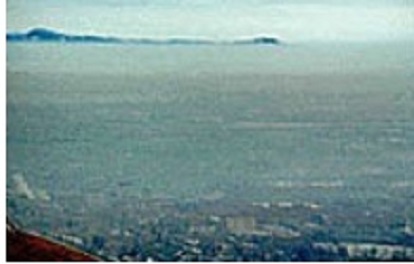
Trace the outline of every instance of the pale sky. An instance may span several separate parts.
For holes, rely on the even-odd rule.
[[[7,0],[7,31],[20,31],[39,26],[52,28],[71,33],[112,35],[130,37],[170,37],[174,36],[203,37],[219,39],[263,35],[278,36],[287,41],[328,40],[362,41],[367,40],[397,40],[414,39],[414,0],[350,0],[346,1],[334,0],[225,0],[66,0]]]

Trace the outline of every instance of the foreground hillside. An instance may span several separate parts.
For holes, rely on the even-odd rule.
[[[8,224],[7,229],[7,261],[98,261],[95,257],[71,247],[59,243],[37,235],[27,233],[16,228]]]

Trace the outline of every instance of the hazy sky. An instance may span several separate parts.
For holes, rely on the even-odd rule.
[[[288,41],[315,40],[385,40],[414,39],[414,0],[303,0],[140,0],[8,0],[7,5],[7,31],[23,30],[39,26],[54,28],[73,33],[82,33],[103,34],[133,37],[151,37],[192,36],[224,39],[228,38],[261,35],[279,36]]]

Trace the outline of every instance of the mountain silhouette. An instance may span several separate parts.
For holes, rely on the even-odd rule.
[[[163,39],[141,38],[120,38],[107,36],[91,35],[72,35],[45,28],[34,28],[26,32],[12,32],[6,34],[6,40],[9,42],[53,42],[76,43],[96,43],[129,44],[165,45],[277,45],[282,44],[278,38],[265,36],[239,40],[222,41],[216,40],[209,40],[193,38],[171,38]]]

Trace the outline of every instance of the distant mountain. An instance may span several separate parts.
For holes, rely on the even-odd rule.
[[[22,42],[83,42],[106,43],[119,43],[124,41],[118,38],[97,36],[85,35],[69,35],[54,31],[49,29],[41,28],[35,28],[25,33],[7,33],[6,38],[7,41]]]
[[[7,33],[6,38],[7,42],[54,42],[77,43],[89,43],[136,44],[159,45],[280,45],[280,40],[273,37],[258,37],[249,39],[226,41],[206,40],[202,39],[184,38],[153,39],[149,38],[142,38],[134,39],[89,35],[71,35],[44,28],[35,28],[23,33],[15,32],[11,33]]]
[[[236,44],[262,44],[273,45],[277,45],[281,44],[279,39],[272,37],[256,37],[256,38],[244,40],[237,40],[231,43]]]

